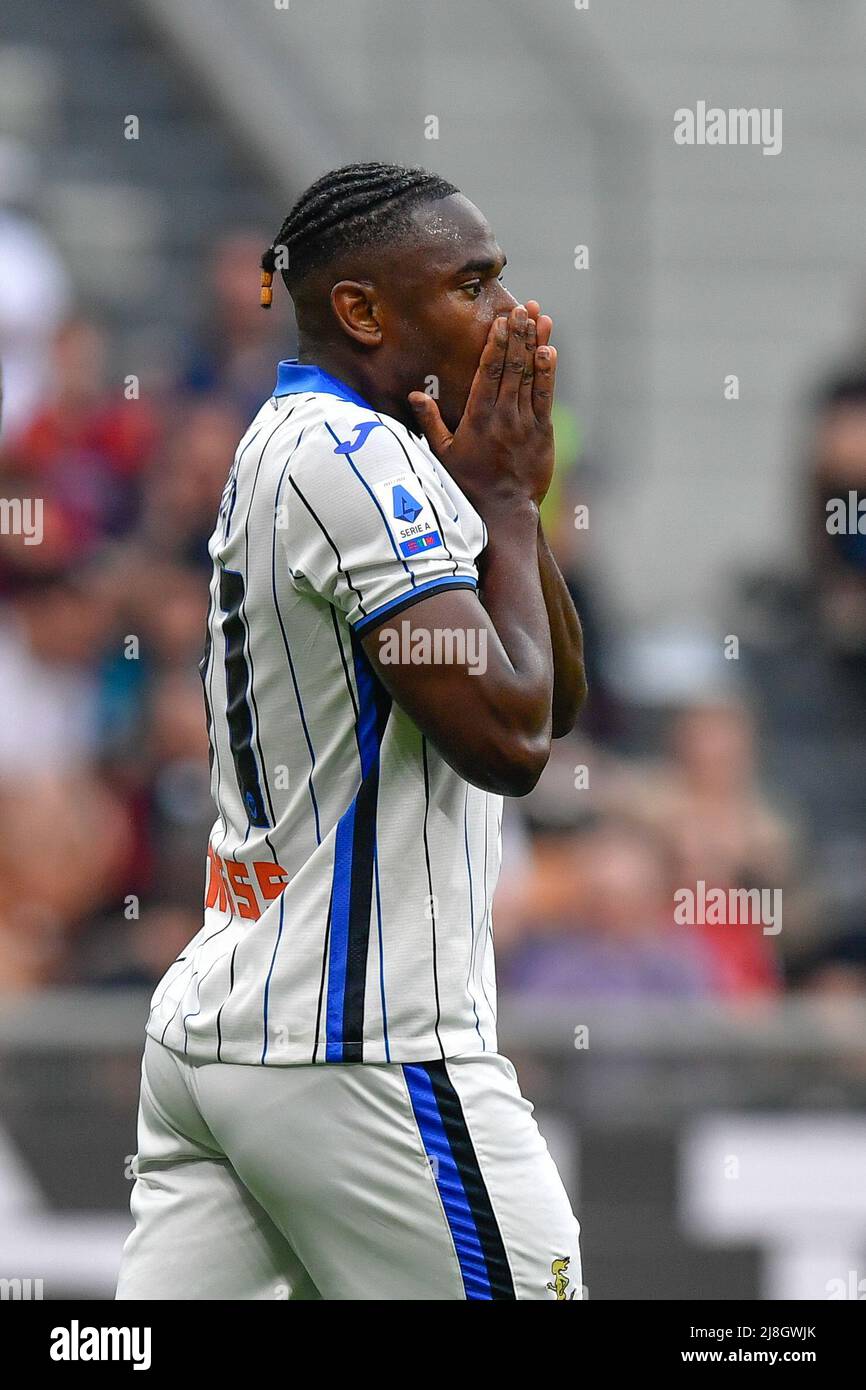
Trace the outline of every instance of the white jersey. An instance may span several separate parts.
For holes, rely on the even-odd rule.
[[[283,362],[274,395],[258,414],[238,447],[210,545],[213,566],[206,652],[202,668],[212,753],[212,791],[219,813],[209,841],[203,927],[155,990],[147,1033],[190,1058],[267,1065],[337,1062],[419,1062],[496,1049],[491,907],[500,861],[502,799],[472,786],[455,773],[380,685],[358,639],[379,621],[442,589],[478,586],[476,559],[487,540],[483,521],[425,444],[394,419],[376,412],[344,384],[311,366]]]

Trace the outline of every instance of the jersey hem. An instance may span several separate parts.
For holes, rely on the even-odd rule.
[[[303,1042],[272,1049],[262,1061],[262,1039],[223,1039],[219,1059],[213,1042],[204,1043],[191,1036],[186,1048],[173,1042],[170,1037],[162,1038],[163,1026],[146,1027],[145,1034],[188,1061],[271,1067],[309,1065],[334,1066],[392,1064],[411,1064],[472,1054],[496,1053],[498,1049],[496,1033],[488,1030],[481,1037],[474,1027],[440,1034],[440,1038],[390,1039],[387,1053],[382,1038],[364,1040],[364,1058],[358,1060],[326,1060],[324,1040],[320,1040],[317,1057],[313,1059],[314,1042],[312,1038]],[[339,1046],[352,1048],[357,1045],[344,1040]]]

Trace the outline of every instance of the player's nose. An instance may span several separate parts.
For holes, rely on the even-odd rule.
[[[518,302],[512,294],[507,289],[504,285],[499,285],[495,304],[493,318],[497,317],[503,314],[508,314],[511,310]]]

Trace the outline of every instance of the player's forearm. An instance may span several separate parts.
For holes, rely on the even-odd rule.
[[[507,704],[512,726],[545,747],[544,762],[549,751],[550,726],[554,681],[554,669],[550,627],[537,557],[538,512],[535,503],[516,498],[511,504],[485,508],[488,537],[480,595],[509,662]]]
[[[553,661],[552,736],[557,739],[570,732],[587,695],[587,686],[584,662],[582,629],[578,615],[564,579],[553,556],[539,521],[537,532],[537,558],[541,584],[549,625]]]

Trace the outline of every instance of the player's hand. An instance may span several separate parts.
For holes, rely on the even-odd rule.
[[[548,490],[553,470],[554,452],[551,417],[556,371],[556,349],[548,344],[553,321],[541,314],[537,301],[529,301],[526,306],[518,305],[491,325],[460,423],[453,435],[444,423],[434,399],[422,392],[411,392],[408,399],[430,447],[481,514],[498,503],[510,505],[525,499],[539,504]]]

